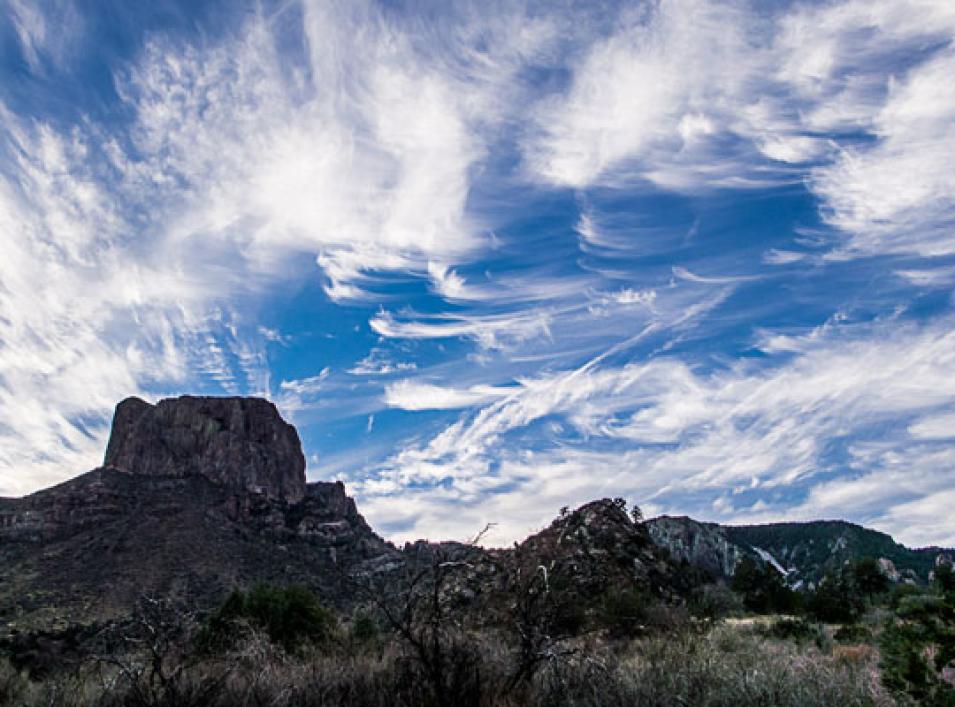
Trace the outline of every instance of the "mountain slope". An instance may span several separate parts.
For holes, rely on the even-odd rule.
[[[880,560],[884,571],[892,581],[926,582],[939,556],[952,552],[937,548],[911,549],[899,544],[886,534],[844,521],[820,521],[733,526],[699,522],[689,518],[663,516],[647,521],[648,530],[656,542],[669,550],[673,558],[704,570],[718,578],[729,578],[741,558],[747,556],[776,567],[793,587],[814,587],[826,572],[841,567],[844,563],[870,557]]]
[[[562,515],[549,527],[512,548],[493,551],[461,544],[419,542],[399,550],[373,533],[340,483],[306,483],[298,435],[269,402],[255,399],[181,397],[152,405],[133,398],[118,404],[104,466],[59,485],[19,499],[0,499],[0,638],[19,632],[51,631],[106,622],[127,615],[143,595],[181,598],[183,604],[201,610],[217,605],[230,590],[263,582],[281,585],[303,584],[317,593],[325,604],[347,613],[362,599],[355,587],[373,582],[384,592],[394,591],[408,568],[437,554],[454,561],[453,582],[462,588],[462,611],[491,618],[512,603],[514,587],[541,570],[578,606],[593,604],[607,591],[638,585],[660,596],[675,596],[687,579],[655,544],[644,526],[633,522],[620,501],[599,500]]]
[[[813,521],[797,523],[782,523],[725,527],[726,536],[731,542],[764,550],[789,571],[791,583],[801,581],[814,585],[828,571],[842,566],[845,562],[867,557],[890,561],[885,565],[890,573],[894,570],[899,575],[891,577],[896,581],[912,580],[926,582],[941,550],[937,548],[910,549],[896,542],[887,534],[844,521]]]

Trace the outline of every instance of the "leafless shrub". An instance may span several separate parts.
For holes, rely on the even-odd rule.
[[[185,707],[206,705],[220,688],[228,671],[224,666],[214,672],[209,664],[204,671],[193,670],[200,660],[191,650],[197,626],[196,614],[173,600],[142,596],[128,621],[111,623],[102,630],[96,640],[98,649],[92,656],[92,665],[101,684],[104,704],[120,704],[126,707]]]
[[[483,685],[480,661],[475,652],[472,639],[462,622],[462,615],[454,606],[461,596],[452,583],[472,568],[468,556],[474,549],[471,544],[435,545],[420,543],[409,551],[407,561],[400,571],[387,576],[349,580],[356,591],[376,610],[404,650],[394,658],[399,685],[403,682],[409,687],[419,682],[427,686],[429,694],[422,696],[420,704],[433,704],[439,707],[467,707],[480,705]]]

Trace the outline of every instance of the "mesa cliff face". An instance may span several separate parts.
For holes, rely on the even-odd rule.
[[[128,398],[117,406],[103,466],[136,474],[181,477],[197,474],[225,487],[265,494],[269,498],[292,502],[300,501],[305,493],[305,461],[295,427],[283,421],[273,403],[263,399],[231,397],[227,398],[182,396],[151,405],[137,398]]]

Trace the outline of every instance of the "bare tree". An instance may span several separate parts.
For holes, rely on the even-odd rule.
[[[569,634],[561,625],[559,599],[550,584],[554,563],[538,564],[523,564],[520,550],[515,548],[516,565],[509,574],[509,581],[505,591],[514,598],[510,608],[510,625],[515,635],[517,650],[515,660],[515,668],[508,682],[507,688],[510,693],[531,682],[543,665],[558,665],[576,653],[576,649],[565,644]]]
[[[482,551],[474,546],[491,529],[490,524],[468,543],[445,543],[433,545],[422,541],[405,549],[406,561],[400,570],[379,576],[350,579],[351,584],[365,600],[375,607],[386,624],[406,647],[428,684],[435,704],[440,707],[479,705],[481,696],[481,674],[479,661],[463,621],[463,613],[457,605],[461,598],[459,588],[454,586],[455,580],[462,580],[476,567],[473,561]]]
[[[97,637],[98,650],[93,657],[105,670],[100,671],[105,692],[124,692],[124,705],[150,707],[164,705],[206,705],[225,682],[229,669],[224,664],[214,671],[206,669],[201,676],[186,675],[198,662],[190,647],[198,623],[196,614],[171,599],[144,595],[139,598],[132,614],[127,620],[110,622]]]

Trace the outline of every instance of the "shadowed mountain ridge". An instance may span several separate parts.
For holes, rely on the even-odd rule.
[[[174,597],[201,611],[215,606],[232,589],[260,583],[305,585],[331,607],[347,614],[359,600],[355,586],[374,584],[386,592],[409,566],[437,555],[456,558],[452,585],[462,589],[464,612],[489,615],[510,603],[514,587],[541,571],[566,594],[567,604],[594,602],[606,594],[631,587],[676,600],[706,578],[726,580],[744,555],[781,567],[791,581],[815,582],[825,569],[872,549],[899,581],[922,581],[935,557],[919,555],[921,565],[905,564],[912,552],[883,535],[849,524],[826,523],[771,526],[723,527],[686,518],[660,518],[644,522],[632,518],[623,499],[601,499],[563,513],[551,525],[511,548],[490,550],[457,543],[418,542],[399,549],[373,532],[340,482],[306,482],[299,435],[266,399],[183,396],[151,404],[133,397],[117,406],[104,466],[23,498],[0,498],[0,637],[35,631],[62,631],[71,626],[90,626],[124,617],[142,595]]]

